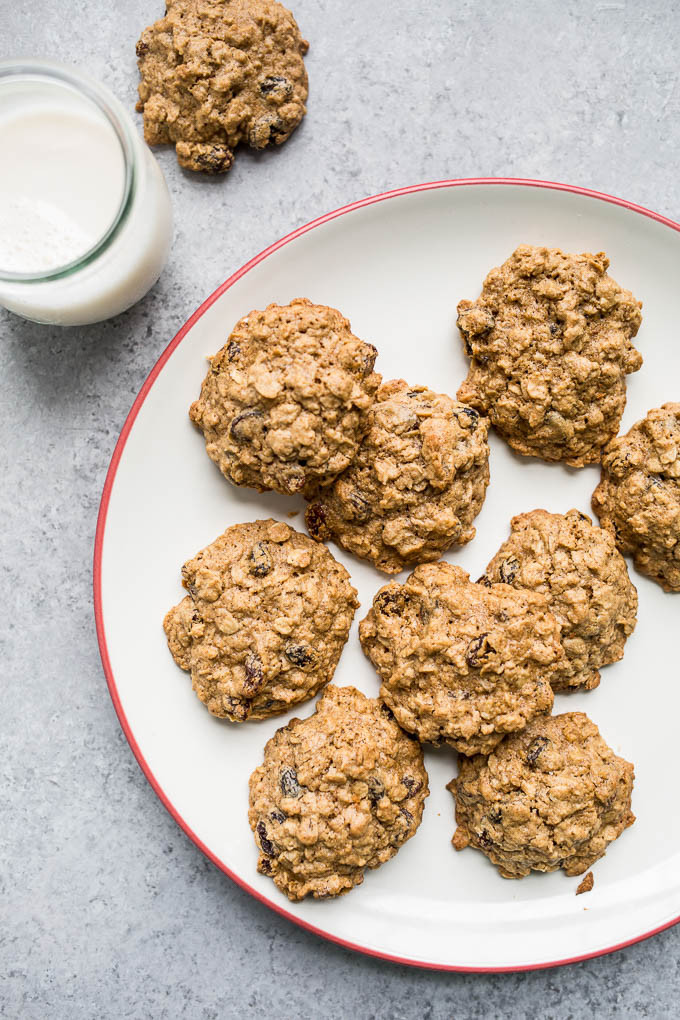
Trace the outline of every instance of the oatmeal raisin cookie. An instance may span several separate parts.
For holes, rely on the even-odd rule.
[[[680,403],[666,403],[662,407],[651,410],[644,419],[633,426],[628,433],[613,440],[605,450],[602,459],[602,479],[593,495],[592,504],[603,526],[613,535],[618,547],[623,553],[632,555],[637,568],[670,592],[680,592]]]
[[[452,843],[458,851],[469,845],[481,850],[506,878],[522,878],[532,871],[549,872],[562,868],[570,877],[584,873],[605,854],[608,845],[636,820],[630,809],[634,775],[633,765],[615,755],[586,714],[575,712],[534,719],[524,731],[507,736],[488,758],[480,755],[459,761],[459,775],[447,787],[455,795],[457,828]]]
[[[579,467],[599,461],[601,448],[617,433],[626,401],[625,375],[641,368],[642,358],[631,342],[641,323],[641,303],[605,273],[610,262],[604,253],[565,254],[561,250],[521,245],[501,267],[492,269],[484,283],[481,296],[475,302],[463,300],[458,304],[458,324],[471,365],[468,376],[458,391],[458,398],[488,415],[496,429],[518,453]]]
[[[550,610],[560,623],[566,657],[562,670],[552,676],[552,688],[557,691],[580,687],[592,689],[600,683],[599,668],[622,658],[626,640],[636,625],[637,592],[629,577],[626,564],[609,533],[593,525],[590,518],[574,509],[563,516],[540,509],[514,517],[511,522],[511,534],[488,565],[483,581],[507,583],[518,589],[537,591],[547,595],[550,601]]]
[[[213,174],[223,173],[231,167],[236,146],[243,142],[256,149],[284,143],[303,118],[308,91],[307,76],[302,58],[308,48],[290,11],[274,0],[167,0],[166,15],[143,31],[136,48],[141,79],[137,109],[144,114],[144,137],[150,145],[174,143],[179,164],[186,169]]]
[[[382,384],[369,415],[368,431],[353,462],[328,489],[316,495],[307,510],[306,523],[312,537],[322,539],[333,538],[343,547],[388,573],[397,573],[409,565],[435,560],[450,546],[465,544],[475,536],[472,522],[482,508],[489,479],[487,431],[489,423],[473,409],[423,386],[409,386],[403,379]]]
[[[508,732],[521,729],[538,714],[550,712],[554,699],[549,679],[564,661],[558,621],[549,613],[547,596],[534,592],[517,590],[505,584],[482,585],[469,582],[468,574],[455,565],[444,562],[418,566],[403,585],[393,580],[376,594],[371,610],[360,625],[361,646],[381,677],[380,697],[393,712],[398,723],[421,740],[433,743],[448,742],[464,755],[488,754]]]
[[[164,626],[170,650],[179,667],[190,672],[194,691],[212,714],[237,722],[276,715],[309,698],[331,680],[347,637],[358,602],[347,572],[326,549],[282,522],[267,520],[233,526],[184,565],[181,576],[189,594],[165,616]]]
[[[297,718],[278,730],[265,747],[264,762],[251,775],[249,820],[260,852],[257,870],[271,877],[278,888],[295,902],[310,894],[317,898],[339,896],[363,882],[365,868],[377,868],[393,857],[401,846],[414,835],[422,819],[424,801],[429,791],[422,751],[417,742],[403,733],[384,706],[351,687],[329,686],[319,701],[314,715],[303,720]]]
[[[204,433],[207,452],[227,478],[238,485],[253,486],[261,491],[272,489],[286,494],[305,493],[332,482],[352,461],[368,425],[367,412],[380,383],[380,376],[373,371],[377,350],[352,334],[349,323],[337,310],[298,298],[286,306],[270,305],[263,311],[253,311],[238,322],[224,347],[210,361],[210,369],[202,385],[200,397],[190,408],[190,418]]]

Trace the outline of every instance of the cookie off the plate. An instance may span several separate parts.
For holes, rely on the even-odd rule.
[[[290,11],[274,0],[167,0],[165,16],[144,30],[136,46],[141,79],[137,109],[144,114],[144,138],[150,145],[174,143],[178,161],[184,169],[212,174],[224,173],[232,166],[235,148],[242,143],[257,149],[283,144],[305,116],[308,82],[303,57],[308,48]]]

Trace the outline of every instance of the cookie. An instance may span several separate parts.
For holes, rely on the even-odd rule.
[[[432,744],[446,742],[465,755],[488,754],[506,733],[524,728],[536,715],[550,712],[554,699],[549,680],[564,658],[558,621],[548,612],[548,598],[535,592],[517,590],[505,584],[484,585],[469,582],[468,574],[457,566],[442,562],[417,567],[403,585],[393,580],[376,594],[371,610],[360,625],[360,639],[364,651],[381,677],[380,696],[403,729]]]
[[[637,592],[630,580],[626,564],[609,533],[593,525],[590,518],[574,509],[563,516],[540,509],[514,517],[511,522],[511,534],[488,565],[483,583],[505,582],[519,589],[541,592],[549,598],[551,611],[561,625],[561,639],[566,655],[563,667],[550,678],[554,691],[580,687],[592,689],[600,683],[599,668],[622,658],[626,639],[633,632],[636,622]]]
[[[337,310],[299,298],[286,306],[270,305],[263,311],[253,311],[237,323],[224,347],[210,361],[210,369],[202,385],[200,397],[190,408],[190,418],[204,433],[207,452],[227,478],[236,484],[288,494],[311,492],[316,486],[330,484],[352,461],[368,426],[367,413],[380,383],[380,376],[373,372],[377,349],[352,335],[349,322]]]
[[[633,426],[628,433],[613,440],[603,453],[601,480],[593,495],[592,504],[602,525],[613,535],[620,552],[633,555],[636,568],[657,582],[668,592],[680,592],[680,403],[666,403],[662,407],[651,410],[644,419]]]
[[[605,254],[566,254],[558,249],[522,245],[501,266],[491,270],[484,283],[481,296],[474,302],[463,300],[458,304],[458,324],[471,365],[468,376],[458,391],[458,398],[489,416],[493,425],[514,450],[522,454],[579,467],[599,461],[601,448],[617,433],[626,401],[625,375],[639,370],[643,360],[631,342],[641,323],[641,303],[605,273],[610,263]]]
[[[237,722],[274,716],[309,698],[331,680],[346,641],[358,601],[347,571],[333,558],[329,551],[280,521],[266,520],[234,525],[184,565],[181,576],[189,594],[165,616],[164,626],[170,650],[179,667],[190,672],[195,693],[213,715]]]
[[[382,384],[369,415],[368,431],[353,462],[327,490],[316,495],[306,512],[306,523],[312,538],[336,540],[341,546],[387,573],[396,573],[410,565],[438,559],[448,547],[469,542],[476,532],[471,523],[482,508],[489,479],[487,431],[488,423],[478,412],[444,395],[399,380]]]
[[[136,48],[141,79],[137,110],[143,113],[145,141],[151,145],[174,143],[179,164],[185,169],[213,174],[225,173],[233,163],[235,147],[242,143],[258,150],[285,142],[304,116],[309,87],[302,57],[308,48],[290,11],[273,0],[168,0],[165,16],[143,31]]]
[[[532,871],[549,872],[562,868],[569,877],[584,873],[604,855],[610,843],[635,821],[630,805],[635,772],[632,764],[616,756],[587,716],[579,712],[537,718],[522,732],[506,737],[487,759],[480,755],[459,761],[459,775],[447,787],[455,795],[457,828],[452,842],[457,851],[469,845],[481,850],[506,878],[522,878]]]
[[[249,821],[259,849],[258,871],[271,877],[278,888],[294,902],[310,894],[316,898],[337,897],[363,882],[365,870],[376,868],[390,860],[419,827],[429,783],[419,744],[404,734],[384,707],[352,687],[340,688],[330,685],[318,703],[315,714],[304,720],[296,718],[280,729],[266,745],[263,762],[250,777]]]

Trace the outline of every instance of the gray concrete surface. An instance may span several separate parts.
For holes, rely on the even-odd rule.
[[[286,231],[330,209],[373,192],[428,179],[485,175],[532,176],[571,182],[615,193],[680,219],[679,14],[671,0],[604,2],[493,0],[343,0],[297,0],[294,13],[312,45],[307,59],[312,91],[306,123],[280,152],[242,155],[226,179],[201,180],[178,171],[171,151],[159,153],[173,196],[177,228],[170,264],[154,291],[138,307],[106,325],[65,331],[39,327],[0,313],[0,515],[2,701],[0,712],[0,1016],[15,1018],[273,1018],[661,1017],[678,1015],[680,928],[611,956],[566,968],[518,975],[476,976],[421,972],[364,958],[308,935],[253,901],[207,862],[166,813],[133,760],[108,699],[95,639],[91,593],[91,556],[99,496],[115,440],[134,396],[162,349],[199,302],[250,256]],[[74,62],[103,80],[131,107],[137,82],[133,47],[141,27],[162,13],[162,1],[122,0],[0,0],[0,57],[40,55]]]

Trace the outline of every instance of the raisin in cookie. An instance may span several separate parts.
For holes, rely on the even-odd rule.
[[[311,697],[332,678],[348,634],[358,602],[347,571],[325,549],[280,521],[267,520],[232,526],[182,567],[183,583],[190,593],[166,615],[164,625],[170,650],[178,665],[191,673],[193,689],[212,714],[235,721],[263,718],[280,713]]]
[[[302,58],[308,48],[290,11],[273,0],[168,0],[165,16],[143,31],[136,48],[141,79],[137,109],[144,114],[144,137],[150,145],[174,143],[179,164],[186,169],[214,174],[225,172],[231,167],[236,146],[243,142],[256,149],[285,142],[304,116],[308,89],[307,76]]]
[[[523,732],[506,737],[487,759],[481,755],[459,761],[459,775],[447,786],[455,797],[457,829],[452,842],[457,851],[469,845],[481,850],[506,878],[521,878],[533,871],[550,872],[562,868],[570,876],[582,874],[606,853],[607,846],[636,820],[630,809],[634,775],[633,765],[615,755],[586,714],[575,712],[535,719]]]
[[[490,752],[507,733],[524,728],[537,714],[550,712],[554,699],[549,680],[564,658],[558,621],[549,613],[547,597],[530,591],[522,592],[503,584],[486,585],[471,583],[467,573],[453,565],[444,562],[417,567],[404,584],[394,581],[380,589],[366,618],[360,623],[360,639],[364,651],[382,678],[380,696],[404,729],[431,743],[448,742],[464,755]]]
[[[382,384],[369,415],[369,429],[353,462],[326,492],[319,493],[307,509],[306,522],[311,535],[319,539],[334,538],[343,547],[388,573],[400,572],[405,566],[438,559],[448,547],[469,542],[476,532],[471,523],[482,508],[489,479],[488,422],[473,409],[422,386],[411,387],[401,379]]]
[[[562,669],[551,677],[553,689],[557,691],[580,687],[592,689],[600,683],[599,667],[622,659],[626,639],[632,633],[636,623],[637,593],[629,578],[626,564],[609,533],[593,525],[590,518],[576,510],[570,510],[565,516],[540,509],[513,517],[511,524],[511,534],[487,567],[484,582],[505,582],[518,589],[537,591],[548,596],[551,611],[560,623],[566,658]]]
[[[602,458],[602,479],[593,495],[592,503],[603,527],[612,533],[619,549],[624,553],[633,555],[636,567],[670,592],[680,592],[680,403],[666,403],[662,407],[651,410],[644,419],[633,426],[628,433],[613,440],[606,449]]]
[[[458,325],[472,366],[458,393],[459,399],[488,414],[496,429],[517,452],[579,467],[599,461],[601,448],[617,433],[626,402],[625,375],[641,368],[642,358],[631,342],[641,323],[641,303],[606,274],[609,262],[605,254],[566,254],[559,250],[523,245],[501,266],[491,270],[484,283],[481,296],[474,302],[463,300],[458,304]]]
[[[356,689],[330,686],[319,701],[314,715],[304,720],[296,718],[278,731],[265,747],[264,762],[251,774],[249,819],[260,853],[257,870],[271,877],[278,888],[295,902],[310,894],[319,899],[340,895],[363,882],[365,868],[377,868],[394,856],[403,843],[413,836],[419,826],[429,785],[420,745],[401,731],[389,712],[377,700],[367,698]]]
[[[203,383],[199,399],[190,407],[190,417],[204,433],[207,452],[227,478],[238,485],[252,486],[261,491],[271,489],[288,494],[311,491],[318,485],[327,485],[349,465],[367,428],[367,412],[381,379],[373,370],[377,349],[352,335],[349,323],[337,310],[298,298],[286,306],[270,305],[263,311],[253,311],[237,323],[226,344],[210,361],[210,369]]]

